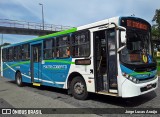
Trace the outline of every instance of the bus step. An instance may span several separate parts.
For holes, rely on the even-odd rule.
[[[109,92],[112,93],[118,93],[118,90],[113,89],[109,89]]]
[[[41,86],[41,84],[39,83],[33,82],[33,86]]]
[[[111,93],[107,91],[101,91],[97,93],[100,94],[113,96],[118,96],[118,94],[116,93]]]

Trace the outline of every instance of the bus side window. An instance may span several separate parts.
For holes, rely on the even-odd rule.
[[[22,60],[28,60],[30,57],[30,48],[29,44],[24,44],[24,46],[23,44],[21,48],[23,49],[21,49],[22,55]]]
[[[56,39],[56,55],[57,53],[56,57],[59,58],[65,58],[70,57],[70,48],[69,50],[70,42],[70,36],[69,35],[66,35],[58,37]]]
[[[33,61],[36,62],[37,56],[36,48],[34,48],[33,51]]]
[[[54,54],[54,39],[47,39],[49,40],[45,40],[44,43],[44,51],[43,49],[44,53],[44,59],[50,59],[54,57],[53,52]]]
[[[59,49],[57,49],[56,54],[57,54],[56,57],[59,57]]]
[[[66,49],[66,54],[69,58],[70,56],[70,48],[68,46]]]
[[[55,53],[53,49],[52,54],[53,59],[55,57]]]
[[[87,30],[84,31],[76,32],[72,34],[72,38],[71,40],[72,46],[71,44],[72,48],[71,46],[72,50],[71,53],[72,57],[82,57],[89,56],[90,52],[90,45],[89,40],[90,42],[89,35],[89,31]]]
[[[7,61],[7,53],[8,49],[6,48],[2,50],[2,54],[3,52],[2,57],[2,61],[5,61],[3,62]]]
[[[14,48],[12,46],[11,48],[10,46],[8,55],[9,57],[9,61],[13,61],[14,55],[14,50],[13,52]]]

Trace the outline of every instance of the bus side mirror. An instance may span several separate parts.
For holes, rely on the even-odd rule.
[[[126,28],[125,27],[119,26],[118,29],[120,33],[121,47],[117,49],[117,52],[120,52],[122,50],[126,47]]]
[[[121,44],[122,44],[120,48],[118,48],[117,52],[119,52],[125,48],[126,46],[126,31],[120,31],[121,33],[120,32],[121,38],[120,36],[121,40]]]
[[[122,44],[126,44],[126,31],[121,31],[121,35],[120,33],[121,37],[121,42]]]
[[[118,26],[117,29],[118,31],[119,29],[121,42],[123,45],[126,44],[126,28],[121,26]]]
[[[158,45],[157,48],[158,51],[160,51],[160,45]]]

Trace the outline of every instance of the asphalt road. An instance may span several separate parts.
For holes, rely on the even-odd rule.
[[[87,100],[83,101],[75,99],[69,95],[67,95],[67,91],[63,89],[61,89],[50,87],[43,86],[41,87],[33,87],[33,86],[29,84],[25,84],[25,86],[23,87],[18,87],[14,82],[7,79],[1,78],[0,79],[0,108],[160,108],[160,87],[154,91],[144,95],[132,98],[127,99],[123,99],[118,97],[105,96],[105,95],[90,94],[90,96]],[[80,114],[77,116],[83,116],[89,117],[90,116],[94,117],[101,116],[107,116],[104,114],[95,114],[89,115],[91,114],[86,114],[80,115]],[[70,114],[72,115],[64,115],[70,117],[72,116],[76,116],[78,115],[74,114]],[[62,114],[55,114],[54,116],[65,116]],[[49,116],[53,116],[54,115],[47,115]],[[114,116],[113,114],[110,115]],[[17,114],[16,117],[18,117]],[[27,116],[29,115],[24,115]],[[122,115],[117,115],[120,116]],[[129,115],[124,115],[127,116]]]

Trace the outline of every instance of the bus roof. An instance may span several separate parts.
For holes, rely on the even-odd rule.
[[[85,25],[78,27],[77,26],[77,30],[81,30],[89,28],[94,27],[101,25],[106,24],[110,22],[114,22],[117,26],[119,22],[118,23],[119,19],[119,16],[115,17],[107,19],[106,19],[96,22]]]

